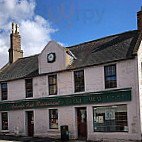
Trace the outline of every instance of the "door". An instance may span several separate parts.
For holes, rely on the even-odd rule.
[[[86,112],[86,108],[77,108],[77,118],[78,132],[78,138],[81,139],[87,139],[87,119]]]
[[[34,115],[33,111],[28,111],[27,114],[28,128],[28,136],[33,136],[34,134]]]

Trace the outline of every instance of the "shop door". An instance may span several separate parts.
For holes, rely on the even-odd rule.
[[[28,126],[28,136],[33,136],[34,134],[34,115],[33,111],[28,111],[30,112],[27,112]]]
[[[86,113],[86,108],[77,108],[77,118],[78,132],[78,138],[81,139],[87,139],[87,120],[86,122],[87,118]]]

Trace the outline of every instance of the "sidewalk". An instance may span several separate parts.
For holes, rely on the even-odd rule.
[[[19,142],[17,141],[22,142],[63,142],[63,141],[56,139],[48,138],[36,137],[32,137],[20,136],[6,135],[0,135],[0,142]],[[87,141],[75,140],[70,140],[67,142],[85,142]]]
[[[19,142],[17,141],[22,142],[64,142],[60,140],[48,138],[31,137],[21,136],[6,135],[0,135],[0,142]],[[131,141],[123,140],[119,140],[113,139],[115,140],[111,140],[107,141],[109,140],[105,141],[107,140],[97,141],[87,141],[90,142],[142,142],[140,141]],[[87,142],[84,140],[85,141],[81,140],[70,140],[67,142]],[[65,142],[66,142],[68,141],[63,141]]]

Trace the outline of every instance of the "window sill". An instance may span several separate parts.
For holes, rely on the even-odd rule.
[[[125,134],[130,132],[128,131],[117,131],[113,132],[115,131],[109,132],[105,132],[107,131],[102,132],[98,132],[94,131],[94,133],[101,133],[105,134],[116,133],[122,133],[120,134],[124,133]]]
[[[104,90],[109,90],[107,91],[115,89],[120,89],[117,87],[113,87],[111,88],[104,88]]]
[[[6,100],[0,100],[2,102],[8,101],[8,99]]]
[[[87,91],[83,91],[75,92],[74,90],[74,94],[78,94],[85,93]]]
[[[1,130],[2,133],[8,133],[10,131],[8,130]]]
[[[24,99],[33,99],[33,97],[27,97]]]
[[[48,97],[60,96],[58,94],[54,94],[52,95],[48,95]]]
[[[59,128],[57,129],[48,129],[48,132],[52,132],[50,133],[55,132],[59,132]]]

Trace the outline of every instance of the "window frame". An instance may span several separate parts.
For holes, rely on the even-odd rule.
[[[49,95],[57,95],[58,91],[57,88],[58,90],[57,81],[57,74],[52,74],[54,75],[48,75],[48,87]],[[51,86],[55,86],[56,90],[55,93],[51,93],[50,90],[50,88]],[[55,77],[56,79],[55,83],[51,82],[53,83],[50,83],[50,79],[51,77]]]
[[[112,65],[108,65],[104,66],[104,75],[105,85],[105,89],[114,88],[118,87],[117,86],[117,70],[116,72],[117,69],[116,64],[110,64]],[[115,85],[113,86],[109,85],[108,87],[106,81],[107,83],[107,78],[109,77],[115,77],[116,78],[115,83]],[[106,68],[111,67],[114,66],[115,68],[115,74],[113,75],[106,75]]]
[[[2,82],[1,84],[1,99],[2,101],[7,100],[8,100],[8,86],[7,82]],[[7,87],[6,88],[6,91],[5,90],[2,89],[5,89],[5,88],[2,87],[3,84],[6,84]],[[6,93],[5,97],[6,95],[6,99],[4,99],[4,93],[6,92]]]
[[[1,112],[1,129],[3,131],[8,131],[9,129],[9,117],[8,112],[4,111],[6,112]],[[7,115],[7,129],[3,129],[3,115],[2,114],[3,114],[6,113]]]
[[[84,92],[85,90],[85,81],[84,74],[84,70],[76,70],[78,71],[74,71],[74,92],[76,93],[77,92]],[[78,72],[83,72],[83,80],[82,78],[83,82],[79,81],[78,82],[76,77],[78,75],[75,75],[75,73],[77,73]],[[76,86],[81,86],[77,88],[79,88],[80,89],[75,89],[78,87]],[[82,88],[83,88],[83,89],[82,90]]]
[[[26,98],[32,98],[33,96],[33,78],[28,78],[26,79],[25,80],[25,88]],[[32,95],[30,97],[28,94],[28,90],[30,90]],[[28,82],[26,81],[31,80],[31,83],[26,83]],[[31,84],[29,86],[31,87],[28,88],[28,84],[29,84]]]
[[[59,128],[59,124],[57,128],[52,128],[51,125],[52,124],[51,121],[53,119],[57,119],[55,120],[58,121],[58,109],[49,109],[49,129],[58,129]],[[51,111],[57,111],[57,117],[55,118],[53,117],[52,119],[51,114]],[[57,124],[58,124],[59,123],[57,123]]]
[[[128,133],[129,131],[128,118],[128,105],[126,104],[112,104],[114,105],[102,106],[94,106],[92,107],[93,113],[93,132],[95,133],[99,133],[97,132],[102,133],[118,133],[116,132],[123,133]],[[95,118],[94,108],[98,108],[105,107],[103,108],[108,107],[112,107],[113,106],[118,106],[116,107],[122,106],[126,106],[127,117],[126,115],[127,118],[126,121],[127,119],[127,124],[128,130],[126,131],[95,131],[94,128],[94,116]]]

